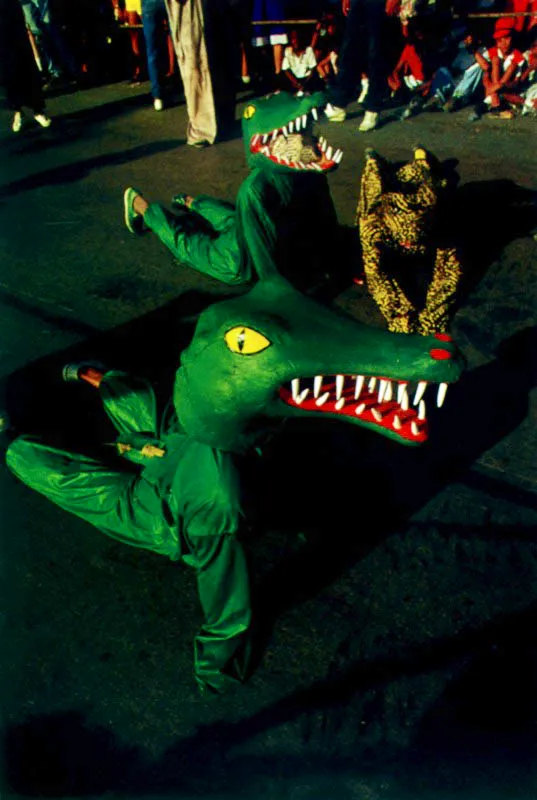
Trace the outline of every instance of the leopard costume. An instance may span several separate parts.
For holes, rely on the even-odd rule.
[[[390,331],[428,335],[446,331],[449,321],[449,312],[454,302],[462,272],[456,249],[450,246],[438,246],[434,244],[439,196],[446,183],[434,175],[426,152],[420,148],[414,152],[414,160],[396,170],[371,149],[367,150],[356,217],[361,243],[365,276],[368,289],[388,323]]]

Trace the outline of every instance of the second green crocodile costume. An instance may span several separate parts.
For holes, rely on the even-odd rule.
[[[234,205],[206,195],[195,196],[190,210],[184,209],[179,216],[168,211],[159,203],[152,203],[144,216],[144,225],[151,229],[181,263],[228,284],[242,284],[279,272],[298,285],[307,286],[310,273],[320,273],[333,253],[338,232],[337,219],[326,178],[327,173],[337,168],[343,152],[333,150],[324,139],[313,137],[312,129],[317,116],[317,108],[325,103],[322,93],[300,98],[282,92],[249,102],[243,113],[242,128],[249,174],[241,184]]]

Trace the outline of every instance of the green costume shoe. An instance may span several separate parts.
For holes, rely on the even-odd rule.
[[[144,223],[143,216],[135,211],[133,207],[134,199],[142,194],[138,190],[132,187],[128,187],[124,193],[124,220],[127,228],[131,233],[139,235],[148,229]]]

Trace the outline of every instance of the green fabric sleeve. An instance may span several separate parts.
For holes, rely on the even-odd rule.
[[[182,264],[230,285],[237,285],[248,282],[250,278],[249,272],[242,267],[240,259],[236,233],[234,226],[219,234],[213,235],[204,228],[196,229],[194,217],[185,211],[182,216],[174,216],[158,204],[151,204],[144,215],[144,221],[176,258]]]
[[[248,658],[245,638],[251,622],[250,583],[245,554],[242,546],[233,534],[225,534],[217,536],[204,536],[189,541],[194,550],[192,554],[197,563],[196,574],[200,601],[205,621],[194,642],[194,670],[197,683],[202,691],[222,692],[231,683],[244,680]]]
[[[206,195],[198,195],[192,200],[191,209],[202,216],[208,221],[215,231],[219,232],[223,232],[235,227],[236,218],[235,205]]]
[[[237,198],[237,229],[240,242],[242,270],[246,273],[255,274],[262,279],[279,273],[276,258],[278,237],[276,219],[282,204],[282,200],[273,185],[258,171],[253,171],[245,180],[240,187]]]

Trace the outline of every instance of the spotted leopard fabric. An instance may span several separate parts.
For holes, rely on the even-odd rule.
[[[361,180],[361,187],[356,219],[361,241],[364,270],[368,289],[386,320],[390,331],[428,335],[445,331],[449,323],[449,313],[453,305],[461,276],[461,267],[455,247],[435,246],[435,226],[437,219],[439,194],[446,183],[434,176],[425,151],[418,149],[415,154],[414,160],[396,169],[372,150],[366,151],[366,161]]]

